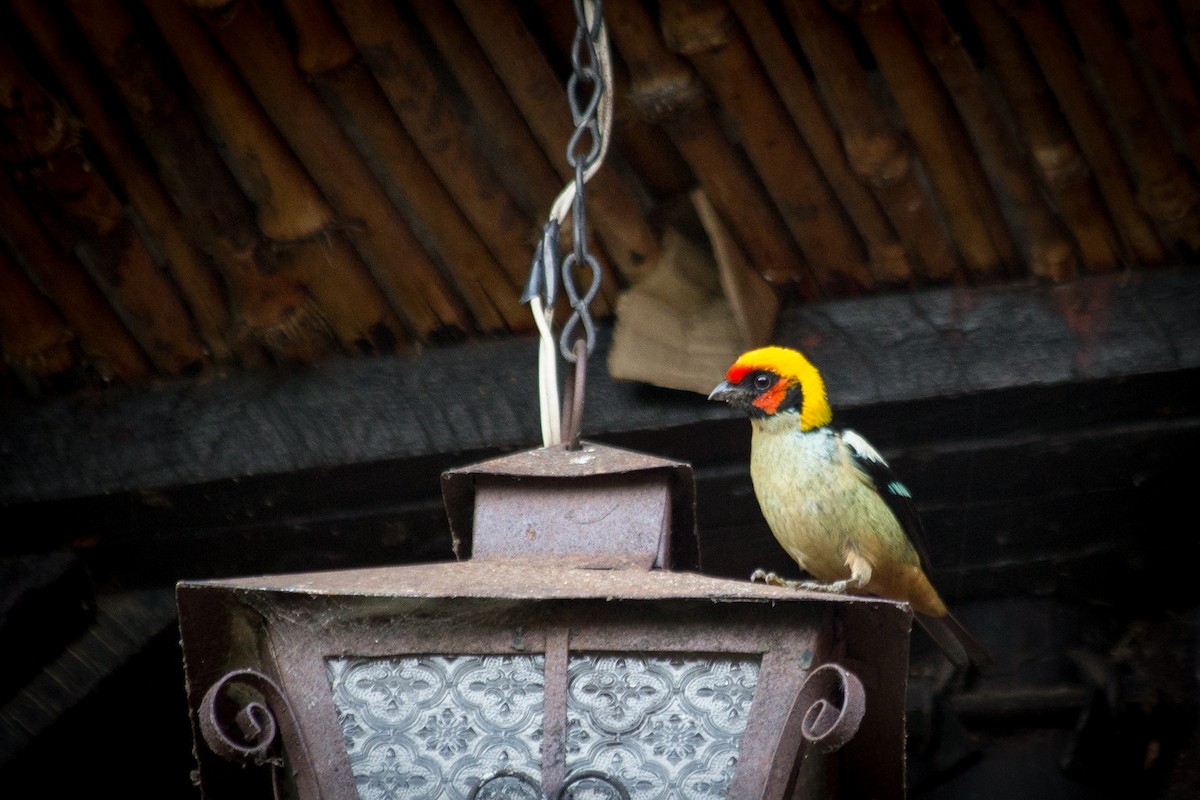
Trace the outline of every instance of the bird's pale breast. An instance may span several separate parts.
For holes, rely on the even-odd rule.
[[[846,556],[852,550],[868,560],[882,579],[886,579],[885,573],[919,564],[919,559],[894,515],[862,474],[848,464],[849,454],[832,429],[807,432],[770,427],[773,420],[755,429],[752,443],[751,476],[764,517],[783,548],[813,577],[825,583],[850,577]]]

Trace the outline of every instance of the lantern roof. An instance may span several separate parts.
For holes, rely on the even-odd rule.
[[[801,602],[846,603],[884,607],[880,613],[908,614],[905,603],[872,597],[834,594],[768,585],[739,579],[668,570],[599,569],[567,563],[538,563],[532,566],[517,559],[490,559],[410,565],[183,582],[180,588],[215,587],[232,591],[282,593],[316,596],[327,595],[427,599],[453,599],[580,600],[589,599],[616,600],[705,599],[716,602],[739,601],[772,603]]]

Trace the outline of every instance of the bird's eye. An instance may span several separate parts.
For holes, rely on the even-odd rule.
[[[765,373],[760,373],[754,377],[753,382],[754,388],[758,390],[764,391],[772,386],[773,380],[771,376]]]

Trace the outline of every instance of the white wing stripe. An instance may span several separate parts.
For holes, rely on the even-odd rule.
[[[864,438],[856,432],[852,430],[844,430],[842,434],[843,441],[861,458],[867,460],[876,462],[886,466],[887,462],[877,450]]]

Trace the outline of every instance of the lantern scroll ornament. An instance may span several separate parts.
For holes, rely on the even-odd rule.
[[[302,794],[319,797],[313,767],[309,761],[303,735],[284,693],[270,677],[254,669],[238,669],[228,673],[210,687],[201,701],[197,721],[204,741],[212,751],[233,762],[271,767],[271,783],[274,797],[279,798],[284,794],[281,772],[286,765],[282,753],[285,747]]]

